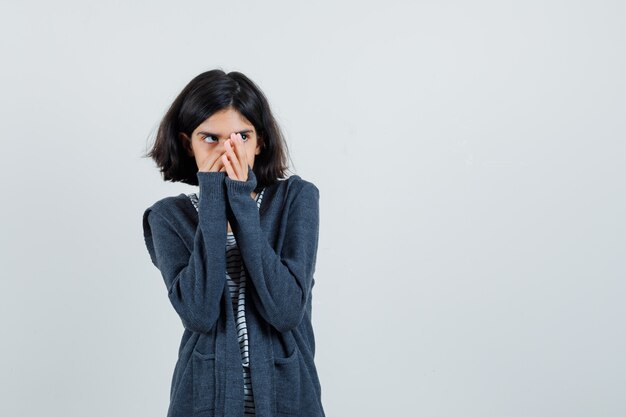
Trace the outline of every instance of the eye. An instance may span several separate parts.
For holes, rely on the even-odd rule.
[[[241,134],[242,140],[247,141],[248,139],[248,134],[244,133]]]
[[[206,136],[203,136],[202,139],[204,142],[209,143],[214,143],[218,141],[214,136],[210,135]],[[208,142],[207,139],[210,139]]]

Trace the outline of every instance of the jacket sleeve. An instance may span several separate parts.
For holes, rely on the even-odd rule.
[[[226,285],[226,232],[227,228],[224,180],[226,174],[222,172],[202,172],[197,173],[200,187],[198,216],[199,220],[195,233],[192,252],[187,247],[176,229],[175,222],[167,218],[158,211],[150,208],[144,212],[143,223],[145,241],[153,263],[160,271],[164,279],[170,301],[180,317],[185,328],[195,332],[207,333],[211,331],[220,313],[220,301]]]
[[[313,283],[319,235],[319,191],[314,184],[306,182],[288,208],[286,234],[279,256],[272,247],[261,228],[258,205],[250,195],[256,185],[256,177],[249,166],[248,181],[241,181],[225,178],[228,202],[233,217],[230,221],[246,269],[258,296],[253,298],[256,306],[263,318],[280,332],[285,332],[298,326],[306,310],[306,305]]]

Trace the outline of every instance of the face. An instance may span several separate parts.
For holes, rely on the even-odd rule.
[[[215,157],[215,154],[222,155],[225,151],[224,142],[230,138],[231,133],[240,133],[243,140],[249,165],[253,168],[255,156],[261,152],[261,144],[253,125],[235,109],[229,108],[216,112],[198,126],[192,133],[191,138],[183,133],[180,134],[180,140],[182,140],[186,149],[190,156],[194,156],[198,167],[210,157]]]

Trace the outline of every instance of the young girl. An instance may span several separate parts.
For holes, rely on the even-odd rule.
[[[161,122],[154,145],[147,155],[154,159],[166,181],[177,181],[199,186],[198,192],[162,198],[144,211],[143,220],[145,242],[153,264],[158,268],[165,282],[170,302],[181,319],[184,329],[171,385],[168,417],[213,416],[325,416],[321,402],[321,387],[314,362],[315,342],[311,319],[311,302],[318,243],[319,217],[319,190],[314,184],[294,175],[285,178],[287,153],[282,135],[263,92],[242,73],[213,70],[196,76],[176,98]]]

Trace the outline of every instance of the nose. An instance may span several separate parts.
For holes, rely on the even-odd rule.
[[[224,147],[224,143],[228,140],[230,139],[232,145],[232,135],[234,134],[232,134],[227,137],[223,138],[219,138],[219,140],[218,141],[221,146]]]
[[[220,152],[220,153],[225,151],[225,142],[230,139],[231,139],[230,136],[229,137],[223,138],[218,138],[218,142],[216,147],[216,151]],[[231,144],[232,146],[232,143]]]

